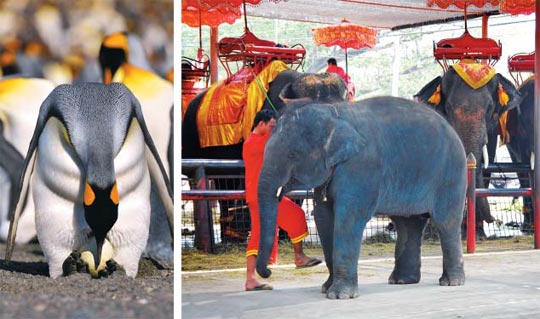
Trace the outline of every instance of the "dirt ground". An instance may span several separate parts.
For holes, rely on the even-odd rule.
[[[174,300],[174,271],[169,269],[163,269],[149,260],[142,259],[140,264],[137,278],[133,279],[126,276],[121,272],[113,273],[109,278],[91,279],[88,274],[77,273],[70,276],[52,280],[48,275],[48,266],[38,244],[33,244],[22,246],[16,246],[10,263],[4,262],[5,244],[1,243],[0,248],[0,318],[32,319],[53,318],[150,318],[154,319],[173,318]]]

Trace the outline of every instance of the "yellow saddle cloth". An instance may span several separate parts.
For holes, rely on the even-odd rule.
[[[468,85],[474,89],[478,89],[486,84],[493,78],[496,73],[495,69],[489,65],[485,64],[477,63],[473,61],[469,60],[462,60],[452,66],[458,74]]]
[[[261,71],[258,75],[254,76],[252,69],[248,67],[244,67],[227,80],[218,82],[210,87],[202,100],[197,115],[197,124],[201,148],[212,146],[222,146],[236,144],[249,136],[255,115],[262,107],[270,84],[278,74],[289,68],[283,61],[273,61]]]

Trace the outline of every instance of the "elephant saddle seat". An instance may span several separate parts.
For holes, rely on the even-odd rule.
[[[292,68],[298,68],[303,62],[306,51],[302,44],[296,44],[290,47],[267,40],[261,39],[256,36],[246,27],[244,34],[239,37],[225,37],[220,40],[218,44],[218,57],[230,78],[232,73],[228,63],[234,63],[241,62],[245,65],[250,65],[257,74],[274,60],[280,60],[285,62]]]
[[[255,115],[262,107],[270,84],[279,73],[290,68],[282,61],[277,60],[272,62],[256,75],[250,66],[244,66],[231,77],[210,86],[202,99],[197,114],[197,125],[199,136],[200,147],[236,145],[249,136]]]

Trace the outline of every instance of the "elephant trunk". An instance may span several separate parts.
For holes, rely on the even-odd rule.
[[[478,164],[476,170],[476,183],[477,187],[486,187],[483,174],[482,163],[489,161],[489,155],[483,150],[487,149],[488,141],[488,136],[486,126],[478,123],[468,123],[464,125],[462,124],[457,126],[456,130],[462,139],[466,154],[473,153],[478,160]],[[490,212],[489,204],[486,198],[477,198],[476,213],[477,224],[481,224],[484,221],[491,223],[494,219]]]
[[[259,177],[258,194],[259,217],[260,223],[260,236],[259,247],[256,266],[257,273],[263,278],[267,278],[271,275],[271,271],[267,268],[274,243],[276,234],[277,212],[277,205],[280,198],[282,188],[280,182],[280,180],[273,169],[263,166]]]

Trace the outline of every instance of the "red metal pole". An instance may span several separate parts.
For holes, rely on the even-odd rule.
[[[476,160],[473,154],[471,152],[467,157],[467,175],[468,179],[467,198],[467,226],[466,224],[467,232],[467,253],[471,253],[471,254],[475,252],[476,238],[476,214],[475,210],[476,194],[475,195],[476,187]]]
[[[482,38],[487,38],[488,36],[488,20],[489,16],[485,14],[482,17]]]
[[[540,134],[540,123],[538,122],[540,119],[540,38],[540,1],[536,1],[535,26],[535,72],[534,76],[535,82],[534,93],[534,148],[535,152],[534,169],[534,183],[533,187],[534,193],[534,243],[535,249],[540,249],[540,180],[540,139],[538,134]]]
[[[218,42],[218,35],[219,31],[218,27],[212,27],[210,30],[210,84],[215,84],[218,80],[218,48],[217,50]]]

